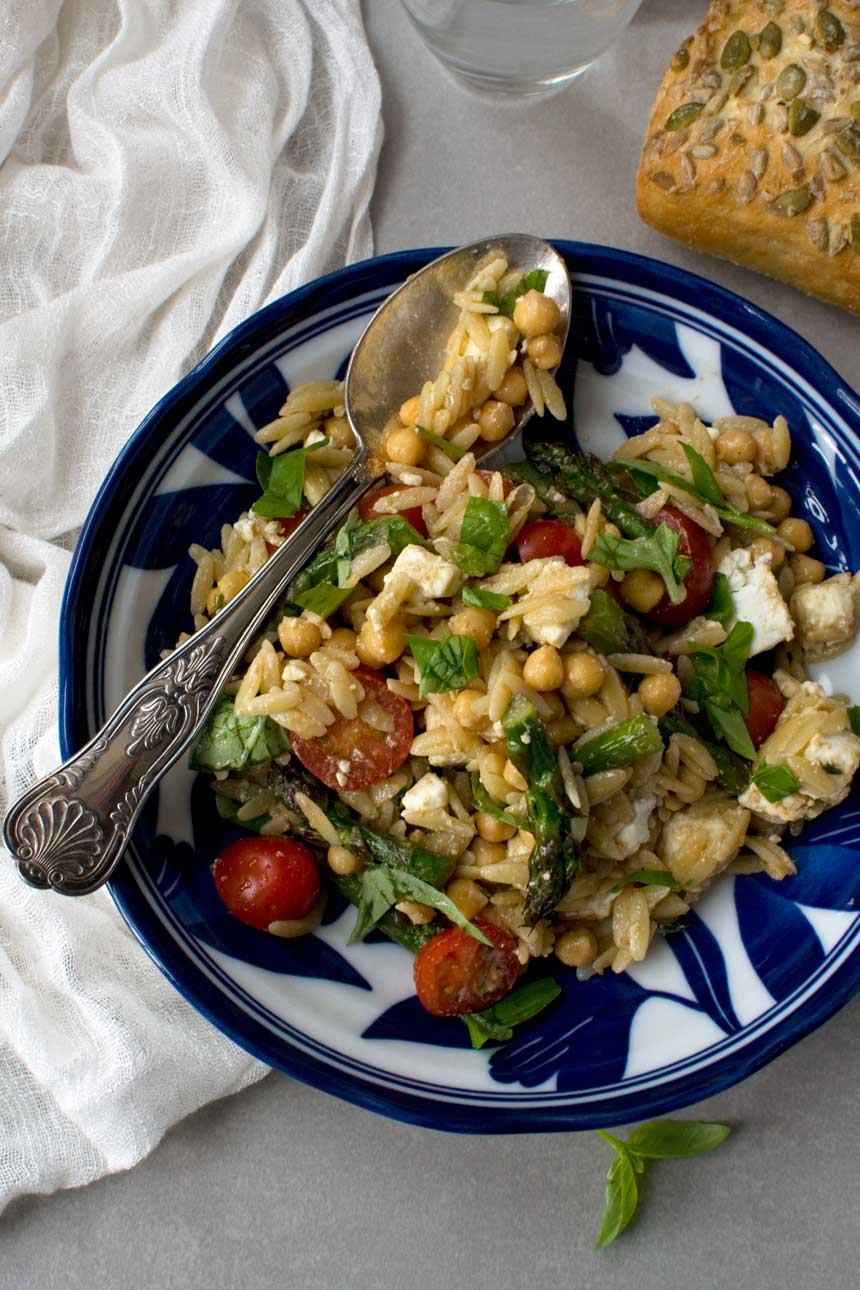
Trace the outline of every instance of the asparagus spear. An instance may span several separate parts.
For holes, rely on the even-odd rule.
[[[524,914],[532,926],[551,912],[567,890],[578,868],[578,856],[570,830],[570,816],[563,804],[564,795],[558,763],[544,724],[531,701],[522,695],[515,695],[502,720],[508,756],[529,783],[525,795],[530,829],[536,841],[529,860],[529,877]]]
[[[663,742],[657,725],[653,719],[643,714],[620,722],[576,745],[571,754],[573,759],[581,765],[584,776],[624,766],[645,756],[663,749]]]
[[[527,444],[528,460],[543,474],[544,484],[567,493],[583,505],[590,505],[596,498],[600,498],[603,512],[615,524],[627,538],[647,537],[653,535],[656,526],[645,518],[626,500],[604,465],[596,458],[579,453],[560,443],[535,442]]]

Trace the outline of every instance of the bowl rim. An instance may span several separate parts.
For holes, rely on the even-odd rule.
[[[856,993],[860,982],[860,949],[852,950],[813,994],[792,1008],[785,999],[774,1026],[736,1051],[717,1058],[704,1067],[647,1090],[617,1088],[611,1097],[587,1105],[543,1104],[532,1107],[478,1106],[379,1085],[357,1071],[340,1070],[276,1037],[211,982],[153,914],[147,897],[121,866],[108,888],[126,924],[168,980],[211,1023],[256,1058],[322,1090],[397,1120],[465,1134],[584,1130],[678,1109],[735,1085],[826,1021]],[[426,247],[393,252],[361,261],[315,279],[268,304],[237,325],[155,404],[120,450],[92,502],[73,555],[60,610],[60,744],[64,759],[88,737],[85,715],[76,697],[76,673],[81,665],[81,603],[96,539],[114,511],[122,516],[125,481],[154,428],[201,392],[221,368],[228,369],[246,344],[254,348],[261,332],[321,292],[345,288],[347,301],[361,294],[362,288],[379,289],[379,276],[390,269],[402,276],[451,248]],[[826,401],[860,428],[860,401],[846,380],[793,328],[734,292],[689,271],[640,254],[597,244],[550,238],[568,260],[582,259],[584,275],[594,277],[601,262],[612,267],[616,281],[625,268],[677,303],[682,299],[772,351],[776,337],[788,363],[818,392],[827,387]]]

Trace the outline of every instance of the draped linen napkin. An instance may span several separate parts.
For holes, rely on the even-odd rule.
[[[57,759],[57,624],[73,538],[114,455],[150,407],[233,326],[292,287],[372,250],[368,211],[381,135],[379,86],[356,0],[12,0],[0,9],[0,812]],[[130,1166],[151,1150],[170,1125],[208,1100],[236,1091],[266,1071],[197,1015],[167,983],[126,929],[105,892],[77,901],[25,887],[5,852],[0,857],[0,1209],[17,1194],[76,1185]]]

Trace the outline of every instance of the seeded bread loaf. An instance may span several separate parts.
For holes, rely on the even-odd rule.
[[[827,5],[808,0],[714,0],[702,28],[677,51],[665,75],[652,112],[637,177],[637,206],[645,222],[692,248],[715,254],[782,280],[860,314],[860,0],[834,0]]]

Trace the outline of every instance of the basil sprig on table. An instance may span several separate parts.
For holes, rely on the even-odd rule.
[[[256,473],[264,495],[251,505],[254,512],[266,518],[291,518],[302,506],[307,456],[328,445],[329,441],[326,437],[305,447],[296,448],[273,457],[268,452],[259,452],[256,461]]]
[[[790,769],[782,764],[773,764],[762,763],[755,771],[751,780],[768,802],[775,803],[797,792],[800,786],[800,782]]]
[[[695,678],[687,687],[687,696],[698,703],[707,716],[716,737],[722,740],[738,755],[752,761],[756,754],[744,720],[749,711],[749,698],[745,669],[753,636],[753,627],[748,622],[738,621],[724,643],[714,647],[698,646],[690,655],[695,671]]]
[[[483,303],[496,305],[501,313],[508,317],[512,317],[517,299],[530,290],[544,291],[549,275],[548,271],[538,269],[531,271],[522,277],[513,290],[501,296],[497,291],[485,291],[482,296]]]
[[[466,507],[461,525],[460,538],[454,550],[454,560],[461,570],[469,576],[482,576],[495,573],[501,564],[508,542],[509,528],[507,510],[504,503],[483,498],[471,497]]]
[[[646,536],[626,539],[605,531],[598,536],[593,545],[589,559],[611,570],[626,571],[644,569],[656,572],[663,580],[671,603],[676,604],[684,600],[685,592],[681,584],[691,565],[689,558],[678,554],[679,535],[665,523],[661,523],[652,533]]]
[[[656,490],[660,482],[668,483],[711,505],[717,513],[721,521],[758,534],[769,535],[777,531],[766,521],[741,510],[727,501],[713,472],[701,454],[689,444],[682,442],[681,446],[690,466],[692,482],[669,468],[654,462],[642,460],[614,460],[606,465],[616,473],[628,473],[644,496]]]
[[[417,636],[407,635],[407,641],[419,671],[419,699],[430,693],[442,693],[462,689],[479,674],[477,647],[472,636],[449,634],[440,640]]]
[[[666,1158],[690,1158],[713,1150],[723,1142],[731,1131],[730,1126],[713,1123],[689,1121],[658,1120],[639,1125],[624,1142],[603,1129],[598,1131],[599,1135],[612,1146],[616,1154],[607,1174],[603,1220],[595,1251],[612,1243],[628,1226],[637,1209],[639,1197],[636,1176],[644,1173],[647,1162]]]

